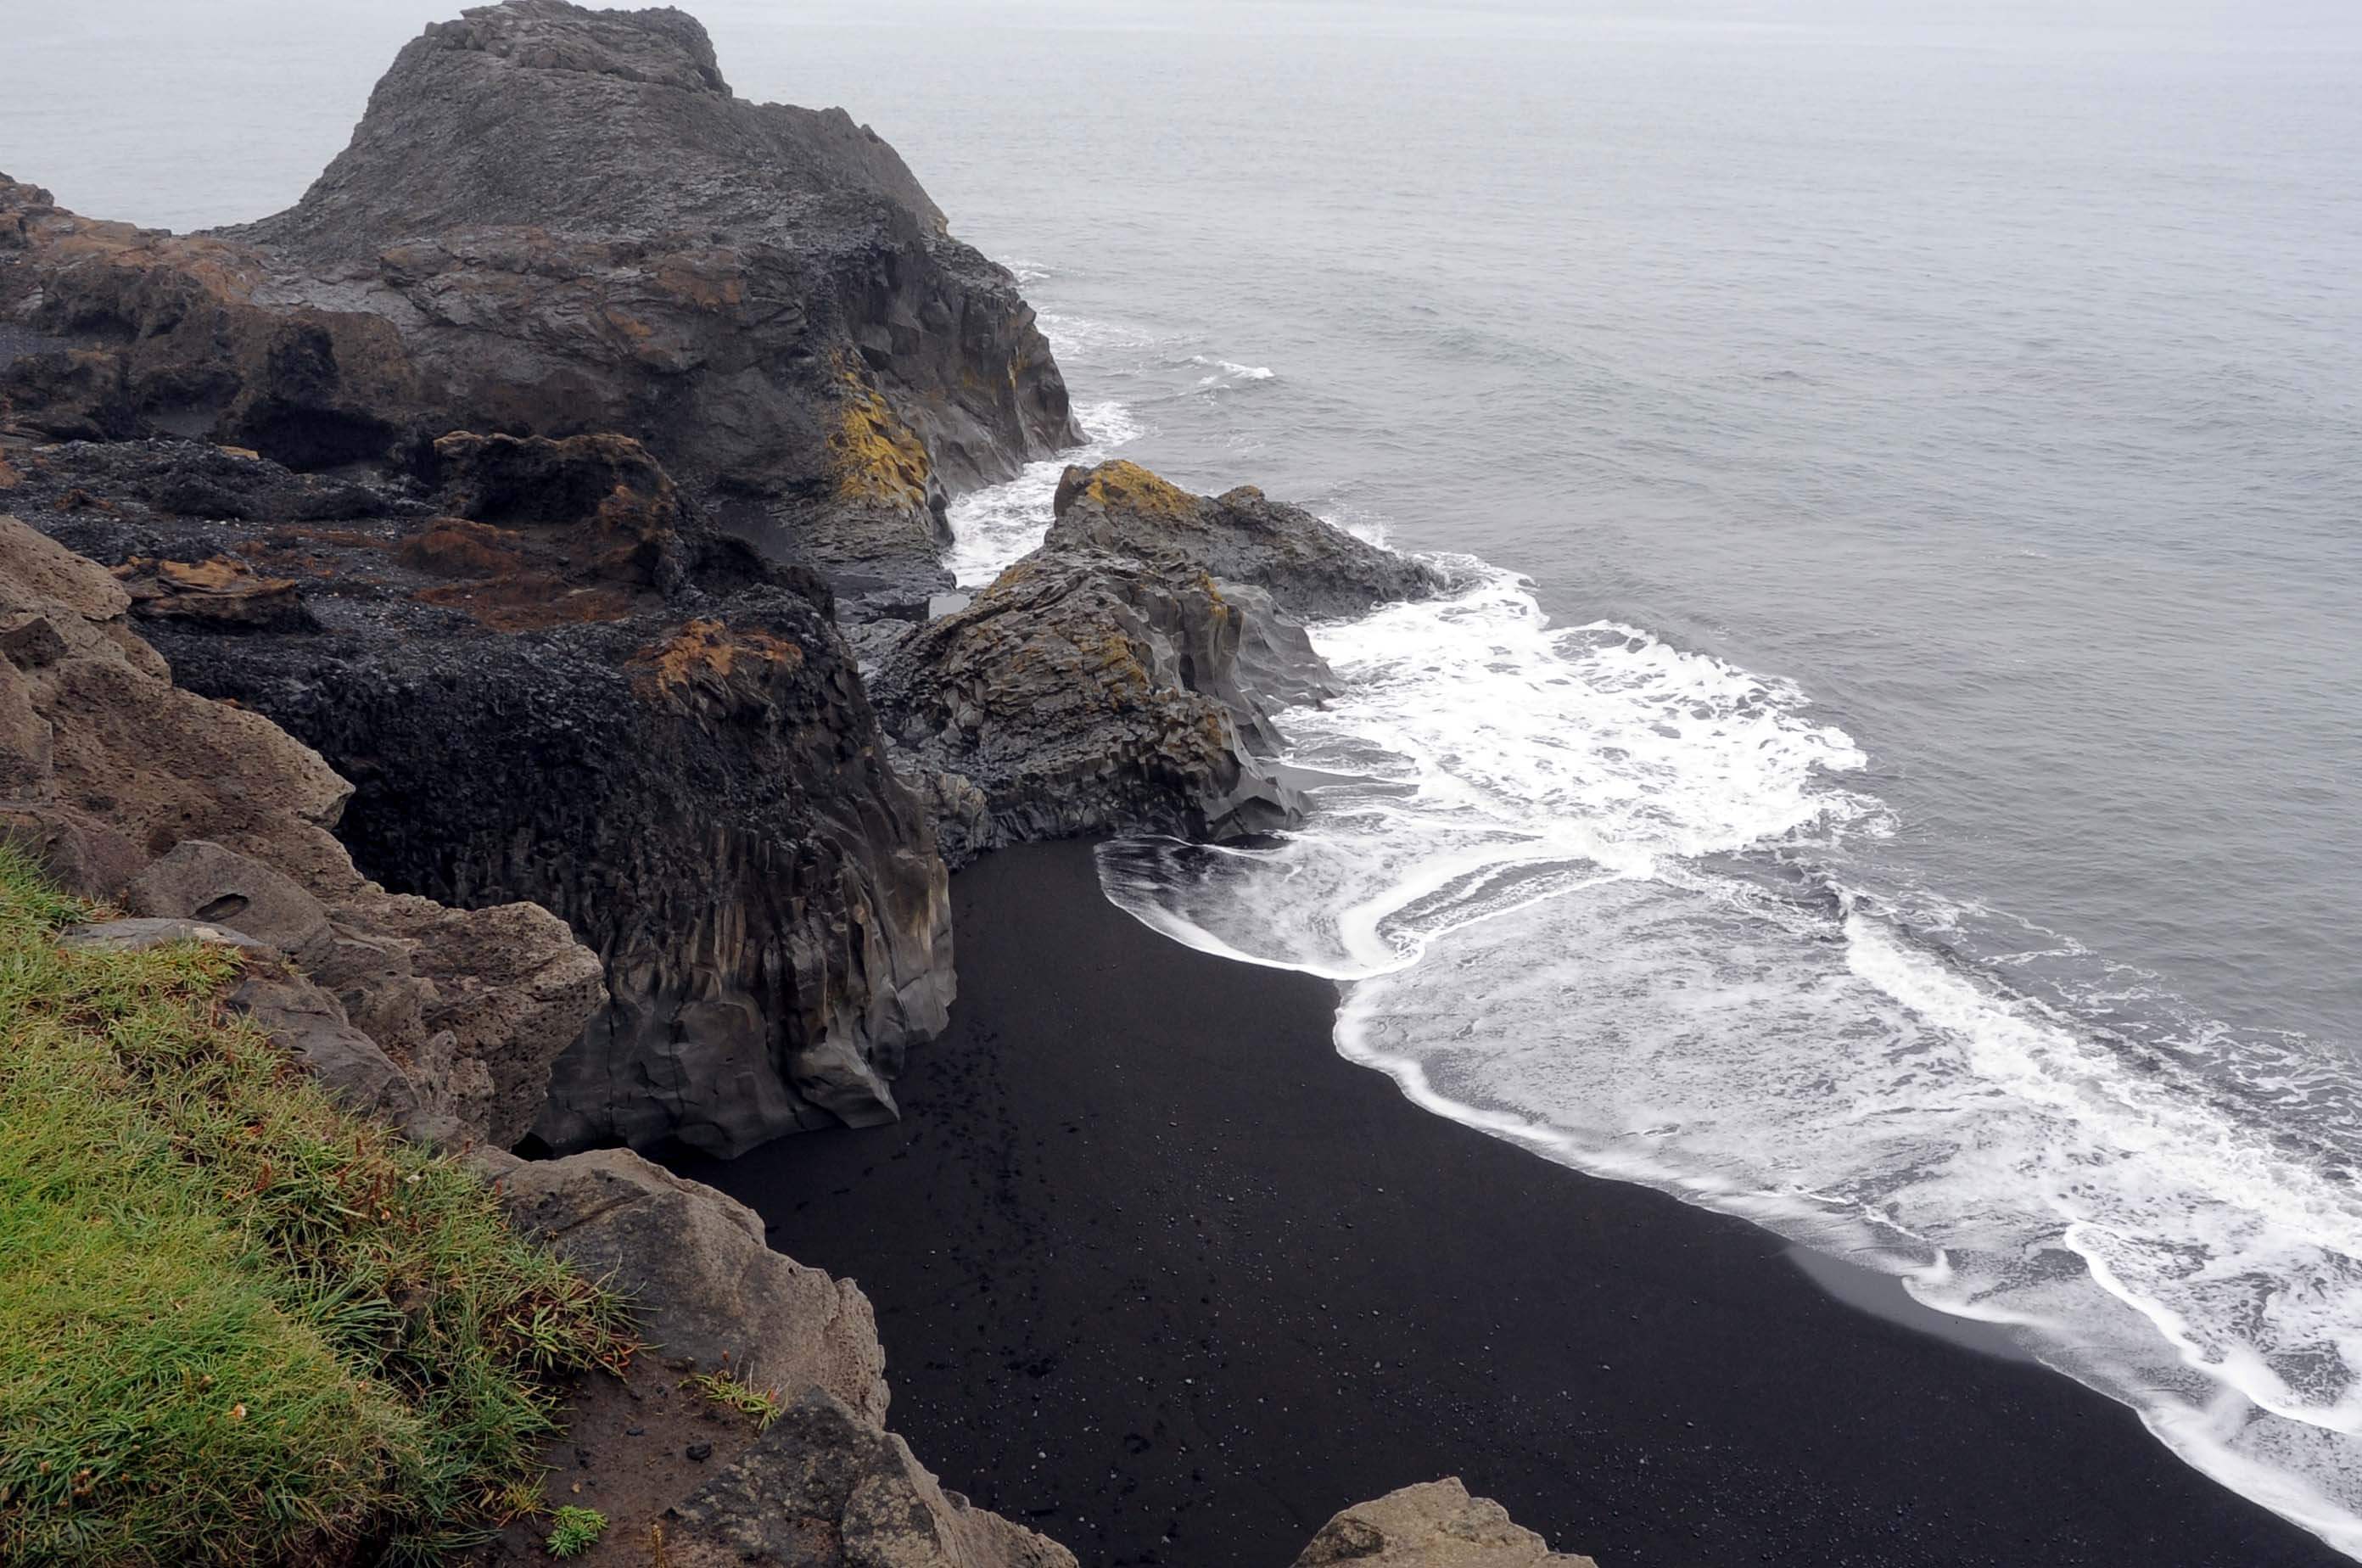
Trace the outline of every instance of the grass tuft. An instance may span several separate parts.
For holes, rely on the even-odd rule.
[[[603,1535],[608,1524],[606,1517],[600,1511],[571,1506],[557,1508],[553,1516],[553,1529],[546,1540],[546,1549],[555,1557],[570,1558],[587,1551]]]
[[[778,1391],[752,1384],[744,1375],[726,1369],[716,1373],[692,1375],[684,1385],[716,1405],[752,1419],[758,1432],[767,1430],[783,1412],[784,1404]]]
[[[186,944],[130,954],[61,951],[55,933],[88,911],[48,888],[23,857],[0,845],[0,1560],[12,1563],[277,1563],[327,1559],[367,1545],[399,1562],[425,1562],[475,1540],[539,1478],[538,1451],[554,1430],[550,1374],[626,1363],[635,1347],[623,1305],[512,1231],[478,1177],[338,1109],[258,1030],[219,1008],[239,960],[224,948]]]

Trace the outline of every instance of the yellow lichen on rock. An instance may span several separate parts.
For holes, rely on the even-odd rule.
[[[836,429],[827,437],[831,471],[839,497],[849,502],[869,501],[923,507],[926,502],[931,466],[923,445],[877,390],[849,365],[839,364],[839,376],[844,388],[843,412]]]
[[[1140,465],[1118,458],[1099,465],[1091,474],[1084,494],[1112,510],[1125,510],[1176,517],[1196,509],[1198,498]]]

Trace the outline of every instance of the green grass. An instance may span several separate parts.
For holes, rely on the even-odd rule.
[[[624,1305],[513,1233],[475,1176],[339,1110],[258,1031],[224,1014],[217,1000],[239,961],[223,948],[183,946],[132,954],[61,952],[53,933],[87,911],[47,889],[20,857],[0,846],[0,1562],[28,1564],[281,1563],[332,1559],[360,1546],[414,1562],[472,1540],[540,1478],[539,1449],[553,1430],[552,1374],[625,1362],[634,1349]]]
[[[553,1516],[553,1529],[546,1542],[547,1551],[557,1558],[570,1558],[587,1551],[603,1535],[608,1524],[606,1517],[600,1511],[571,1506],[558,1507]]]
[[[685,1385],[714,1404],[752,1419],[758,1432],[764,1431],[778,1419],[785,1406],[778,1390],[761,1387],[746,1380],[743,1375],[725,1370],[718,1373],[692,1375]]]

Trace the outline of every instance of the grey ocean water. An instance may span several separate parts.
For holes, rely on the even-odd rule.
[[[2347,7],[1229,5],[789,6],[710,0],[701,11],[742,94],[844,105],[900,147],[964,236],[1021,271],[1098,443],[1201,489],[1251,481],[1406,549],[1464,556],[1462,598],[1320,631],[1353,694],[1295,723],[1302,758],[1385,783],[1329,790],[1305,834],[1246,856],[1120,845],[1105,859],[1111,896],[1183,941],[1339,977],[1348,994],[1339,1042],[1432,1105],[1588,1169],[1652,1183],[1900,1275],[1930,1306],[2010,1325],[2035,1354],[2133,1405],[2183,1457],[2362,1556],[2362,21]],[[184,227],[284,205],[340,143],[382,61],[443,4],[132,6],[117,1],[37,16],[0,115],[0,167],[85,211]],[[963,505],[961,567],[977,577],[1028,546],[1046,519],[1048,469]],[[94,71],[119,112],[86,112]]]

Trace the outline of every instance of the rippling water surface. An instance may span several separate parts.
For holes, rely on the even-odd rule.
[[[742,94],[848,105],[900,146],[965,235],[1021,270],[1095,442],[1208,490],[1251,480],[1401,548],[1458,557],[1463,593],[1317,629],[1350,692],[1290,722],[1299,760],[1338,773],[1303,832],[1253,849],[1120,843],[1102,856],[1110,898],[1179,941],[1342,980],[1341,1050],[1394,1074],[1422,1102],[1589,1170],[1658,1186],[1898,1275],[1930,1306],[2010,1325],[2049,1364],[2125,1400],[2191,1463],[2362,1553],[2362,39],[2339,7],[2248,7],[2236,23],[2131,7],[1760,10],[1279,6],[783,8],[724,0],[701,6]],[[240,0],[204,16],[96,4],[40,30],[0,124],[0,166],[86,210],[186,227],[283,205],[340,141],[382,59],[441,4],[316,7]],[[961,504],[958,569],[979,581],[1039,537],[1054,464]],[[73,87],[103,58],[154,114],[93,123]]]

